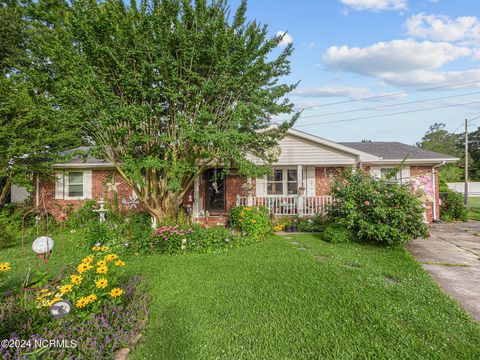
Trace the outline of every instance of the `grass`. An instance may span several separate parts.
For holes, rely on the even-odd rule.
[[[475,220],[480,221],[480,197],[474,197],[470,196],[469,198],[468,196],[468,218],[471,220]]]
[[[132,359],[263,359],[338,358],[345,359],[368,358],[428,358],[443,359],[480,357],[480,326],[472,321],[455,302],[441,291],[408,253],[399,248],[386,248],[354,244],[329,244],[319,240],[318,235],[293,235],[289,238],[275,236],[261,243],[224,253],[175,256],[149,255],[127,257],[127,271],[145,276],[151,297],[149,324],[143,338],[132,354]],[[19,249],[13,248],[0,252],[0,262],[18,255]],[[72,249],[78,240],[67,240],[65,247]],[[52,257],[51,269],[55,269],[58,258]],[[67,251],[69,261],[74,251]]]

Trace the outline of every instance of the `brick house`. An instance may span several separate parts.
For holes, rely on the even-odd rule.
[[[396,142],[360,142],[338,143],[293,129],[279,142],[280,154],[278,160],[273,167],[273,175],[255,179],[242,176],[234,171],[221,180],[214,175],[221,169],[210,169],[196,179],[192,188],[183,201],[184,207],[196,221],[225,222],[229,209],[236,205],[266,205],[274,216],[292,215],[311,216],[323,210],[332,200],[330,192],[334,176],[343,168],[350,166],[360,167],[370,172],[373,178],[382,178],[405,159],[402,168],[391,181],[403,183],[410,182],[423,189],[425,193],[424,202],[426,210],[426,219],[431,222],[439,217],[438,168],[444,164],[459,161],[456,158]],[[108,161],[89,157],[85,159],[78,157],[68,162],[54,165],[57,181],[37,181],[34,202],[38,205],[44,205],[54,214],[64,211],[67,207],[76,208],[88,199],[103,199],[112,201],[115,195],[123,210],[133,209],[142,210],[134,193]]]

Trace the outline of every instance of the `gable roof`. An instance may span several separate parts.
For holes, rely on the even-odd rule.
[[[378,142],[341,142],[340,144],[377,156],[382,160],[401,160],[405,158],[413,160],[440,160],[457,161],[458,158],[409,145],[398,142]]]

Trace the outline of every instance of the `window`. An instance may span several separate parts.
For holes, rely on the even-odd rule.
[[[273,175],[267,176],[267,195],[277,195],[281,196],[288,195],[293,195],[297,194],[298,185],[297,170],[291,169],[274,169]]]
[[[268,175],[267,180],[267,194],[270,195],[283,195],[283,170],[279,169],[274,169],[274,174],[272,175]]]
[[[381,171],[381,179],[386,180],[390,183],[401,183],[401,172],[398,172],[394,174],[392,174],[393,170],[392,168],[382,168]]]
[[[83,195],[83,172],[69,172],[68,175],[68,196],[71,197],[82,197]]]

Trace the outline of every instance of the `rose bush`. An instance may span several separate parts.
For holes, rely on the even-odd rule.
[[[359,240],[390,244],[404,243],[418,237],[425,237],[429,236],[428,227],[424,220],[424,208],[409,184],[403,185],[389,183],[383,180],[372,179],[368,173],[358,170],[346,169],[336,179],[333,186],[332,193],[336,201],[328,213],[332,221],[343,226],[352,231]]]

